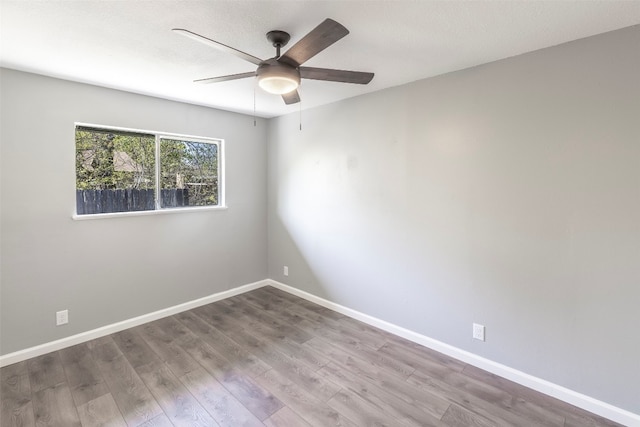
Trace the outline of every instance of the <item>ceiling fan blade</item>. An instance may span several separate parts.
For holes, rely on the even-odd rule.
[[[374,78],[374,73],[342,70],[307,67],[299,67],[301,78],[338,82],[360,84],[367,84]]]
[[[207,45],[227,53],[230,53],[238,57],[243,59],[256,65],[260,65],[263,61],[259,58],[226,45],[208,38],[192,32],[188,30],[176,28],[171,30],[176,33],[200,42]]]
[[[242,73],[222,76],[209,78],[194,80],[195,83],[201,83],[206,84],[234,80],[251,77],[255,77],[256,73],[254,72],[245,72],[247,73]]]
[[[277,60],[295,67],[299,66],[320,52],[350,33],[344,26],[331,19],[327,19],[306,35],[294,45],[283,55]]]
[[[282,97],[285,103],[285,104],[289,105],[294,104],[300,102],[300,98],[299,94],[297,90],[284,94],[282,94]]]

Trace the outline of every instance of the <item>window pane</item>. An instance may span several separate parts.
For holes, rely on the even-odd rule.
[[[166,208],[185,206],[210,206],[218,204],[218,145],[214,143],[206,143],[175,139],[161,139],[160,143],[161,189],[161,207]]]
[[[151,210],[155,209],[155,136],[151,135],[78,127],[76,131],[76,191],[77,211],[78,215],[87,214]]]

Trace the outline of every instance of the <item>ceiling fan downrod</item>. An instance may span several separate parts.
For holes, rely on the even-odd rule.
[[[274,30],[267,32],[266,37],[276,49],[276,59],[280,57],[281,53],[280,49],[285,46],[290,41],[290,36],[287,32],[279,30]]]

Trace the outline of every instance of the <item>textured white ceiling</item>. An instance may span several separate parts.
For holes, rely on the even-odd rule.
[[[264,59],[274,56],[274,49],[265,39],[265,32],[275,29],[285,30],[293,36],[289,47],[328,16],[345,25],[352,33],[305,63],[310,66],[375,72],[374,80],[366,86],[304,80],[300,90],[303,109],[508,57],[640,23],[640,1],[332,1],[190,1],[186,0],[70,1],[0,0],[0,66],[251,114],[254,104],[254,78],[207,85],[192,83],[196,79],[255,70],[254,65],[171,32],[171,28],[182,27]],[[299,105],[285,106],[279,96],[269,95],[256,89],[256,107],[258,116],[271,117],[298,111]]]

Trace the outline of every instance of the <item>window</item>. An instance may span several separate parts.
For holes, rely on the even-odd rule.
[[[124,212],[151,211],[165,209],[222,206],[221,177],[221,156],[222,140],[197,138],[166,134],[82,125],[76,125],[76,215],[85,215]]]

